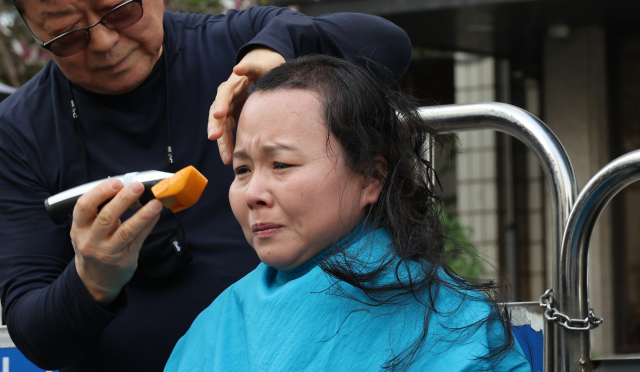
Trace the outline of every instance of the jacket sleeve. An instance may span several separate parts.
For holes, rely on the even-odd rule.
[[[390,84],[399,79],[408,67],[411,57],[411,43],[406,33],[391,22],[377,16],[353,13],[341,13],[310,17],[286,8],[256,7],[243,12],[231,12],[227,15],[234,26],[231,34],[235,43],[243,43],[239,50],[236,61],[239,62],[248,51],[259,46],[266,46],[278,52],[287,59],[309,54],[324,54],[347,58],[361,65],[366,66],[385,83]]]
[[[118,299],[114,312],[105,311],[93,300],[76,272],[68,226],[55,226],[48,218],[43,202],[50,194],[37,160],[37,156],[47,156],[36,152],[28,153],[33,144],[25,138],[30,134],[20,135],[8,125],[6,115],[0,115],[0,156],[3,160],[0,170],[0,264],[0,299],[2,303],[3,318],[13,341],[26,357],[43,369],[52,370],[68,364],[86,349],[93,346],[109,323],[122,311],[126,302],[124,291]],[[20,100],[20,90],[10,101]]]

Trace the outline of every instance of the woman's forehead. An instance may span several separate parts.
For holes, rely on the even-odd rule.
[[[327,130],[321,118],[320,111],[320,103],[316,96],[310,91],[295,89],[297,90],[279,90],[260,92],[251,95],[244,106],[238,125],[237,146],[287,146],[299,148],[304,150],[311,146],[315,148],[318,143],[322,146],[326,145],[327,135]]]
[[[239,125],[239,131],[263,131],[271,129],[275,134],[298,130],[303,131],[316,130],[316,124],[322,124],[319,99],[311,91],[295,89],[293,90],[284,90],[262,91],[251,95],[244,106],[241,115]],[[250,124],[245,126],[244,122]]]

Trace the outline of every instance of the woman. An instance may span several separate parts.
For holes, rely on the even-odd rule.
[[[176,346],[164,371],[367,371],[384,370],[477,371],[482,370],[531,371],[519,348],[513,341],[507,315],[481,289],[491,292],[462,280],[446,267],[441,223],[434,202],[431,165],[423,156],[423,146],[432,130],[420,120],[413,105],[401,95],[387,89],[365,71],[344,60],[319,55],[292,60],[275,69],[254,84],[240,117],[233,163],[236,176],[229,193],[232,209],[246,236],[264,264],[226,290],[196,320]]]

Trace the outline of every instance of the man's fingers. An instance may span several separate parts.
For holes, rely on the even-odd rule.
[[[250,71],[255,70],[255,65],[251,63],[246,63],[242,61],[233,68],[233,72],[237,75],[241,76],[245,76],[250,75]]]
[[[219,86],[215,100],[210,108],[208,126],[208,138],[215,141],[223,135],[224,127],[226,118],[234,114],[233,109],[233,102],[239,97],[243,97],[249,84],[249,79],[244,76],[239,76],[232,73],[228,80]]]
[[[132,242],[131,247],[137,255],[145,240],[149,235],[155,226],[158,221],[160,217],[160,212],[153,218],[152,218],[136,236]]]
[[[243,76],[247,77],[250,81],[254,81],[258,79],[264,75],[279,63],[275,62],[268,62],[268,65],[263,62],[265,61],[251,59],[250,61],[242,60],[239,64],[234,67],[233,71],[236,75]]]
[[[268,48],[256,48],[247,53],[243,58],[234,68],[234,73],[241,76],[247,76],[250,80],[254,81],[258,79],[275,67],[285,62],[285,58],[277,52]]]
[[[232,154],[234,150],[234,140],[233,133],[236,127],[236,122],[234,118],[230,116],[231,117],[226,118],[222,136],[217,140],[218,145],[221,157],[224,164],[229,165],[232,161]]]
[[[242,108],[247,97],[247,92],[243,90],[240,94],[229,106],[229,112],[233,112],[233,115],[228,115],[224,120],[223,118],[222,132],[217,141],[221,158],[224,164],[231,164],[232,160],[232,156],[235,145],[234,133],[236,128],[236,122],[235,117],[239,117]]]
[[[113,233],[119,222],[120,218],[130,207],[136,203],[144,191],[144,186],[139,182],[135,182],[120,190],[111,201],[104,206],[97,216],[95,222],[91,228],[93,236],[98,239],[101,240]]]
[[[223,124],[222,120],[226,117],[229,111],[229,105],[234,97],[234,88],[241,82],[242,78],[232,73],[227,81],[222,83],[217,90],[216,98],[210,108],[207,131],[209,140],[217,140],[222,135],[223,129]]]
[[[219,119],[214,118],[214,113],[216,106],[216,101],[214,101],[210,108],[208,123],[207,131],[209,140],[217,140],[222,135],[223,131],[223,126],[218,123]]]
[[[217,119],[221,119],[229,115],[232,110],[230,106],[238,97],[244,94],[250,83],[249,77],[243,76],[239,76],[235,74],[232,74],[228,81],[222,84],[221,85],[218,90],[218,95],[214,103],[213,117]],[[219,95],[220,101],[218,98]]]
[[[73,224],[80,228],[82,228],[92,224],[98,213],[99,206],[109,199],[114,197],[123,187],[121,180],[113,179],[102,183],[80,197],[77,202],[73,212]]]
[[[132,248],[139,249],[142,243],[157,222],[159,218],[162,207],[162,203],[158,200],[154,199],[148,203],[131,217],[122,223],[112,236],[111,239],[113,245],[124,248],[134,241],[138,241],[141,243],[132,245]]]
[[[248,85],[248,78],[244,76],[239,76],[234,73],[232,73],[228,80],[220,85],[218,88],[216,98],[213,105],[212,117],[218,119],[224,118],[229,112],[228,106]]]
[[[238,78],[236,75],[232,74],[227,81],[223,82],[217,89],[216,97],[213,103],[212,108],[211,116],[216,119],[220,119],[227,115],[227,109],[228,105],[233,98],[233,88],[238,82]]]
[[[233,95],[234,87],[240,82],[241,78],[233,73],[232,73],[226,81],[219,85],[217,89],[216,97],[210,109],[209,120],[214,119],[220,119],[227,115],[229,103],[233,100]]]
[[[239,118],[242,109],[248,97],[248,84],[246,88],[239,92],[239,93],[231,103],[229,106],[229,111],[233,114],[229,115],[235,118]]]

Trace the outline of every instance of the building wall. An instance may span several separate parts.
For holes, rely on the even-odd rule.
[[[544,87],[544,120],[559,138],[570,158],[576,175],[579,191],[587,183],[590,178],[609,161],[607,118],[606,68],[605,61],[606,50],[604,29],[595,26],[572,29],[568,36],[560,39],[547,38],[544,42],[543,63]],[[605,210],[595,228],[591,239],[589,265],[589,291],[590,305],[600,317],[604,317],[605,322],[613,322],[613,310],[611,258],[610,212]],[[602,327],[592,332],[592,352],[599,357],[613,353],[613,327],[611,323],[605,323]],[[550,250],[547,257],[554,257]],[[569,316],[577,317],[576,313]]]
[[[640,217],[640,183],[636,182],[626,187],[611,201],[616,219],[613,228],[614,239],[612,243],[615,260],[613,263],[616,294],[615,324],[616,332],[616,352],[640,353],[640,292],[637,286],[640,281],[640,231],[638,224]],[[610,143],[615,147],[612,152],[612,158],[640,149],[640,83],[640,35],[630,35],[622,37],[613,48],[615,55],[612,64],[617,67],[617,74],[612,80],[617,83],[611,91],[614,99],[610,100],[614,114],[611,125],[613,139]]]
[[[484,130],[458,133],[460,151],[456,157],[456,182],[457,202],[456,209],[461,222],[470,228],[469,240],[485,261],[485,278],[495,278],[499,276],[498,202],[497,198],[496,139],[494,131]],[[493,57],[483,57],[466,53],[454,53],[455,104],[462,104],[495,101],[495,62]]]
[[[491,130],[458,133],[460,150],[456,157],[456,171],[457,213],[463,223],[471,228],[470,241],[478,250],[486,262],[486,279],[496,279],[506,284],[510,300],[521,301],[537,300],[549,285],[546,280],[545,231],[544,198],[544,176],[534,154],[523,145],[517,146],[514,139]],[[455,102],[459,104],[498,101],[510,103],[512,91],[511,85],[512,75],[516,75],[516,79],[522,79],[523,100],[521,106],[535,115],[540,115],[539,83],[532,79],[524,79],[511,71],[508,61],[466,53],[455,53]],[[505,209],[510,202],[511,214]],[[514,172],[514,166],[524,167]],[[514,173],[522,176],[515,180]],[[511,198],[505,198],[505,194],[510,194]],[[524,200],[513,200],[519,196]],[[515,146],[521,150],[514,151]]]

